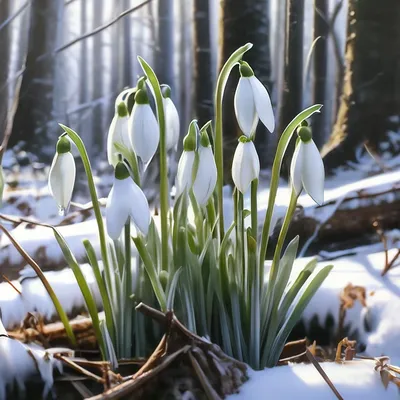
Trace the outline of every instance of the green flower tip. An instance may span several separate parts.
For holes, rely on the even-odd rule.
[[[307,142],[309,142],[312,138],[312,134],[311,129],[307,126],[302,126],[298,129],[297,133],[301,140],[306,143]]]
[[[166,289],[169,279],[169,273],[167,271],[163,270],[159,272],[159,279],[161,284],[164,289]]]
[[[142,76],[142,77],[138,79],[137,83],[137,87],[138,91],[139,89],[143,89],[145,86],[145,82],[147,78],[144,76]]]
[[[135,95],[135,103],[143,105],[144,104],[149,104],[149,99],[147,94],[147,90],[144,88],[138,90]]]
[[[64,137],[60,137],[58,141],[56,146],[56,150],[58,154],[63,154],[71,151],[71,146],[70,141],[66,138],[68,137],[62,136]]]
[[[252,139],[244,135],[243,135],[239,137],[238,141],[242,143],[247,143],[252,141]]]
[[[200,142],[201,146],[206,147],[208,147],[210,145],[210,141],[208,135],[206,131],[203,131],[200,138]]]
[[[251,228],[248,228],[246,232],[247,234],[247,241],[248,249],[250,253],[256,253],[257,249],[257,243],[253,236],[252,236],[251,232]]]
[[[241,61],[239,70],[240,70],[241,77],[249,77],[247,78],[254,76],[254,73],[252,69],[248,63],[244,61]]]
[[[194,151],[196,150],[197,136],[199,129],[196,120],[194,120],[190,123],[188,133],[184,138],[183,143],[183,147],[184,151]]]
[[[126,104],[124,102],[120,102],[117,107],[117,113],[119,117],[124,117],[128,116],[128,110]]]
[[[164,98],[171,98],[171,89],[169,85],[164,84],[162,85],[161,86],[162,94]]]
[[[121,180],[127,179],[130,175],[128,170],[126,166],[123,162],[118,162],[115,168],[115,178]]]
[[[307,120],[303,120],[300,125],[301,126],[303,126],[308,127],[309,125]]]

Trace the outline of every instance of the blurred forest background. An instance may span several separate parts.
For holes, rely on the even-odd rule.
[[[366,149],[378,159],[400,151],[400,0],[331,0],[31,0],[0,0],[0,132],[11,132],[9,147],[27,150],[38,161],[46,161],[53,155],[56,138],[61,132],[56,123],[61,122],[70,126],[81,134],[92,155],[105,159],[105,145],[108,128],[114,112],[114,101],[119,91],[135,85],[140,72],[136,57],[141,54],[155,69],[161,82],[171,85],[174,100],[180,113],[183,135],[191,118],[198,118],[200,125],[213,117],[213,89],[220,66],[236,48],[250,41],[255,47],[245,55],[257,76],[269,89],[277,116],[277,134],[257,134],[257,146],[263,167],[269,167],[278,135],[301,109],[314,103],[324,103],[323,112],[312,121],[315,140],[325,157],[325,164],[330,168],[357,160]],[[233,114],[233,96],[238,76],[236,72],[229,80],[225,97],[225,149],[228,163],[240,134]]]

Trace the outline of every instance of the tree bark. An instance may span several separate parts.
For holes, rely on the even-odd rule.
[[[104,129],[103,116],[105,108],[104,104],[105,103],[99,100],[103,97],[103,71],[104,67],[103,60],[103,34],[100,32],[93,36],[92,59],[93,65],[92,74],[92,100],[94,103],[93,107],[92,132],[93,141],[97,151],[99,152],[104,149],[105,137],[107,133]],[[101,25],[103,21],[103,0],[97,0],[93,2],[92,20],[94,28]]]
[[[168,84],[169,86],[173,86],[174,80],[174,6],[173,8],[174,0],[159,0],[158,5],[158,32],[157,55],[157,70],[156,70],[160,83]]]
[[[314,0],[314,25],[313,40],[320,38],[316,44],[314,50],[314,60],[313,64],[314,70],[313,93],[313,104],[325,104],[326,96],[327,63],[328,59],[328,37],[329,33],[328,22],[328,8],[329,4],[328,0]],[[322,113],[318,113],[313,116],[313,138],[319,149],[324,144],[327,128],[326,124],[327,122],[326,115],[322,109]]]
[[[10,58],[9,60],[10,54],[11,33],[8,26],[0,30],[0,52],[1,56],[0,61],[0,137],[2,137],[6,126],[6,122],[9,105],[9,101],[8,84],[7,84],[9,68]],[[9,16],[10,6],[9,0],[0,0],[0,24]]]
[[[210,25],[209,0],[195,0],[194,3],[194,52],[194,70],[195,92],[194,106],[195,114],[200,126],[212,119],[213,113],[213,86],[211,68],[211,55],[210,32]]]
[[[284,75],[279,116],[278,131],[281,136],[286,127],[290,122],[302,109],[303,95],[303,36],[304,14],[304,0],[286,0],[286,15],[285,28],[286,32],[284,58]],[[284,175],[289,169],[290,162],[294,147],[295,138],[293,138],[286,153],[283,168]]]
[[[55,46],[57,18],[58,9],[62,0],[32,0],[30,15],[29,40],[26,61],[26,68],[23,76],[18,106],[14,122],[13,131],[10,141],[11,146],[22,140],[26,142],[29,149],[34,150],[47,143],[48,133],[52,126],[52,104],[54,73],[54,57],[52,53]]]
[[[271,84],[270,80],[271,68],[269,41],[269,2],[264,0],[220,0],[220,50],[219,58],[220,62],[219,71],[231,54],[239,47],[250,41],[255,46],[245,56],[246,61],[251,65],[257,78],[271,91]],[[238,138],[241,134],[234,112],[234,93],[236,89],[239,77],[238,69],[234,69],[229,79],[225,90],[223,115],[225,180],[231,182],[231,165]],[[256,144],[262,166],[266,166],[266,151],[268,134],[260,122],[259,124],[256,137]]]
[[[380,142],[386,140],[386,134],[390,131],[399,131],[400,127],[399,116],[400,110],[400,2],[396,0],[388,0],[378,8],[375,0],[352,0],[349,3],[348,16],[346,56],[346,67],[341,101],[336,122],[332,134],[323,150],[325,157],[325,164],[330,168],[345,164],[349,160],[354,160],[356,149],[365,142],[377,151]]]

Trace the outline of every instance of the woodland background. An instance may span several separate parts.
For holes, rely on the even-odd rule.
[[[136,55],[142,55],[155,69],[161,82],[170,84],[181,118],[182,136],[191,119],[196,117],[201,125],[213,117],[213,89],[220,66],[236,48],[250,41],[255,45],[246,57],[258,77],[269,89],[278,119],[277,134],[257,134],[257,145],[262,165],[268,168],[279,135],[287,124],[302,108],[314,103],[324,103],[323,112],[312,121],[315,140],[325,157],[325,164],[329,169],[356,161],[366,149],[379,162],[380,157],[400,153],[400,1],[394,0],[352,0],[39,0],[0,0],[0,132],[11,132],[9,146],[18,151],[27,150],[29,163],[47,162],[54,153],[54,144],[60,132],[57,123],[61,122],[70,126],[81,134],[92,155],[105,160],[105,143],[108,127],[114,112],[114,99],[123,88],[134,86],[140,73]],[[225,151],[227,166],[240,134],[233,112],[233,96],[238,76],[236,71],[229,80],[225,98]]]

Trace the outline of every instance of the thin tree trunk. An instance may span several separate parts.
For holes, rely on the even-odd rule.
[[[400,110],[400,2],[396,0],[387,0],[378,8],[375,0],[350,0],[348,14],[346,58],[346,67],[341,101],[336,122],[331,136],[322,153],[326,155],[325,164],[329,167],[334,167],[345,164],[348,160],[354,159],[356,150],[360,145],[366,143],[377,150],[379,142],[384,141],[388,132],[400,130],[399,116]]]
[[[286,29],[284,60],[284,78],[281,99],[281,104],[279,117],[278,131],[281,135],[289,122],[301,111],[302,105],[303,89],[302,85],[303,81],[303,35],[304,13],[304,0],[287,0],[286,7],[286,14],[285,31]],[[284,173],[288,171],[289,164],[294,146],[294,141],[293,139],[286,154],[284,166]]]
[[[104,142],[106,133],[104,129],[103,116],[105,108],[106,109],[104,101],[99,101],[103,96],[104,63],[103,62],[103,34],[100,32],[93,36],[92,60],[93,64],[92,73],[92,100],[94,103],[93,109],[92,130],[93,128],[92,134],[93,140],[98,152],[104,149]],[[103,20],[103,0],[95,0],[93,3],[93,13],[92,11],[93,28],[102,24]]]
[[[7,83],[9,70],[10,56],[10,44],[11,33],[8,26],[0,30],[0,55],[1,53],[0,62],[0,137],[2,137],[6,124],[7,114],[9,106],[9,100],[8,85]],[[9,15],[10,9],[10,5],[9,0],[0,0],[0,25]]]
[[[88,82],[87,78],[88,58],[88,52],[87,39],[80,41],[80,73],[79,100],[80,104],[86,103],[88,99]],[[80,5],[80,21],[81,35],[85,34],[87,30],[87,0],[81,0]]]
[[[158,5],[158,27],[157,60],[157,74],[160,82],[172,86],[174,82],[174,6],[174,0],[159,0]]]
[[[125,16],[121,22],[123,25],[122,29],[123,31],[123,61],[121,64],[122,68],[121,75],[122,83],[122,87],[129,87],[133,86],[132,77],[133,75],[132,70],[133,66],[132,53],[132,43],[133,41],[131,27],[131,16]],[[123,0],[123,9],[126,10],[131,7],[131,0]]]
[[[13,131],[10,141],[11,146],[23,139],[31,150],[47,143],[48,133],[53,127],[50,123],[52,119],[52,103],[54,76],[54,59],[53,53],[56,35],[57,15],[59,6],[63,7],[63,0],[32,0],[30,17],[29,38],[25,70],[22,81],[19,102],[14,122]]]
[[[271,66],[269,43],[269,18],[268,14],[269,8],[268,2],[264,0],[221,0],[220,5],[220,54],[219,58],[220,62],[219,71],[230,55],[239,47],[248,42],[254,43],[253,49],[246,53],[245,59],[251,66],[259,80],[271,90],[270,76],[271,72]],[[234,112],[234,94],[239,78],[239,71],[235,68],[227,84],[224,99],[224,165],[225,180],[231,181],[231,165],[234,151],[237,145],[237,139],[241,134]],[[259,124],[256,137],[256,145],[260,154],[260,162],[265,166],[267,137],[266,130]]]
[[[210,33],[210,25],[209,0],[194,0],[194,7],[194,70],[195,92],[194,107],[196,117],[201,125],[212,119],[213,113],[213,86],[211,68],[211,56]]]
[[[328,8],[329,4],[328,0],[314,0],[314,26],[313,39],[315,40],[319,37],[318,41],[315,46],[314,53],[314,61],[313,65],[314,69],[313,96],[313,104],[324,104],[326,99],[326,88],[328,52],[328,37],[329,33],[328,24]],[[326,114],[323,109],[322,112],[313,116],[313,138],[318,147],[322,146],[325,140],[326,134],[326,121],[327,123]]]

